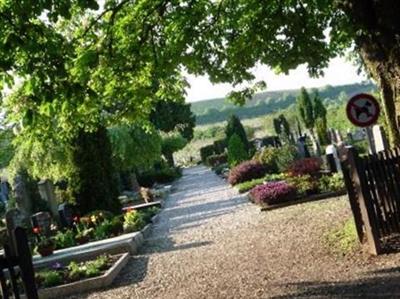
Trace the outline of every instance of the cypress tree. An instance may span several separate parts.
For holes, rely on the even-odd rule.
[[[230,138],[235,134],[240,138],[247,152],[249,148],[249,144],[247,136],[244,128],[238,117],[234,115],[231,115],[228,121],[225,132],[227,142],[229,143]]]

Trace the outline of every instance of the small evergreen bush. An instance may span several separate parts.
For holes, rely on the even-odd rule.
[[[228,148],[228,164],[232,167],[233,167],[244,161],[248,159],[248,154],[244,144],[243,143],[237,134],[233,134],[231,138],[229,139]]]

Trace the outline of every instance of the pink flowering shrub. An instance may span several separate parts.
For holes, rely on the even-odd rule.
[[[251,161],[245,161],[233,168],[231,170],[229,174],[228,181],[231,185],[233,185],[254,179],[263,177],[266,173],[266,169],[265,168],[261,163],[254,160],[249,160]]]
[[[291,185],[284,181],[279,181],[275,182],[269,182],[262,185],[257,186],[250,191],[249,196],[252,201],[258,204],[264,203],[269,204],[274,204],[279,203],[290,200],[296,196],[296,188],[292,185]]]
[[[312,175],[317,173],[320,171],[322,163],[321,159],[316,157],[311,157],[313,158],[306,158],[299,160],[295,161],[289,166],[288,171],[289,175],[291,176],[295,176]]]

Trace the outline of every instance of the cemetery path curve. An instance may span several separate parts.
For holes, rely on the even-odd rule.
[[[400,293],[400,254],[395,254],[373,258],[358,252],[349,257],[342,257],[330,253],[323,241],[323,234],[332,227],[347,219],[351,212],[345,197],[295,206],[268,212],[260,212],[259,208],[249,203],[244,195],[240,195],[223,180],[205,167],[197,166],[183,170],[183,177],[174,184],[173,190],[166,202],[165,207],[138,255],[133,257],[110,288],[73,297],[93,299],[104,298],[159,298],[163,299],[176,298],[253,298],[334,297],[359,296],[364,298],[368,295]]]

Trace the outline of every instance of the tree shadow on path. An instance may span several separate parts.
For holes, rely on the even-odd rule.
[[[294,288],[297,290],[291,291],[288,294],[271,297],[277,299],[302,298],[386,298],[400,298],[400,266],[391,268],[368,272],[362,278],[346,281],[308,281],[281,285],[290,289]]]

